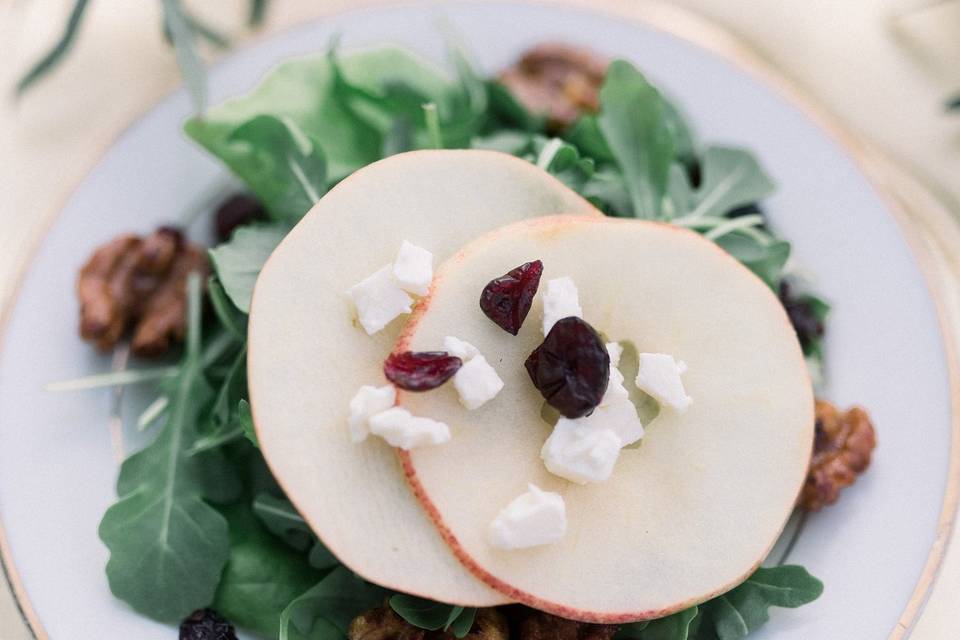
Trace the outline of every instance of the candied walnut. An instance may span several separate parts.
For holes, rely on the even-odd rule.
[[[80,334],[103,351],[111,350],[131,327],[134,332],[132,350],[137,356],[156,356],[166,352],[172,343],[184,339],[186,317],[186,280],[189,273],[196,271],[205,277],[209,270],[206,253],[202,248],[185,242],[180,231],[169,227],[163,227],[143,238],[128,234],[120,236],[97,249],[81,270],[77,284],[77,292],[80,303]]]
[[[531,610],[529,615],[520,623],[519,640],[611,640],[618,630],[618,626],[585,623],[569,620],[545,613]]]
[[[452,633],[441,631],[428,631],[414,626],[408,623],[385,604],[385,605],[362,614],[353,620],[348,629],[348,640],[456,640]],[[473,626],[465,638],[467,640],[507,640],[509,635],[507,623],[502,613],[493,608],[477,610]]]
[[[842,489],[853,484],[858,476],[868,468],[876,441],[875,430],[866,411],[858,407],[854,407],[845,412],[841,412],[829,402],[817,399],[814,450],[807,479],[802,490],[799,503],[801,507],[809,511],[816,511],[826,505],[835,503]]]
[[[533,113],[547,117],[548,127],[553,131],[558,131],[570,125],[584,112],[596,112],[599,108],[599,91],[604,79],[608,61],[587,50],[557,43],[544,43],[525,52],[515,65],[503,71],[499,79],[527,109]]]

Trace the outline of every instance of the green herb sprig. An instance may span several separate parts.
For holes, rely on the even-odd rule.
[[[165,38],[173,47],[179,68],[198,112],[202,112],[206,103],[206,80],[204,66],[198,51],[199,40],[205,41],[220,49],[231,46],[228,38],[195,16],[184,7],[181,0],[161,0],[163,19],[163,31]],[[45,77],[64,61],[75,42],[90,5],[90,0],[76,0],[60,37],[48,52],[29,68],[15,86],[15,96],[19,97]],[[268,5],[268,0],[251,0],[247,23],[253,28],[263,25]]]

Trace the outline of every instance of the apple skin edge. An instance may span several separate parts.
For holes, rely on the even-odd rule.
[[[596,624],[622,624],[661,618],[722,595],[742,583],[761,566],[786,524],[785,518],[778,534],[763,554],[739,576],[718,587],[667,607],[637,611],[599,612],[580,609],[541,598],[506,582],[484,569],[464,547],[447,523],[418,476],[411,452],[396,449],[404,476],[411,491],[456,557],[471,574],[512,601],[567,619]],[[598,221],[585,216],[546,216],[518,222],[491,232],[476,241],[477,243],[495,239],[498,235],[518,226],[554,226],[555,233],[563,233],[585,220],[594,223]],[[443,280],[446,269],[440,268],[428,294],[418,302],[397,341],[394,352],[405,351],[416,332],[420,321],[429,309],[436,288]],[[659,222],[647,222],[681,233],[703,238],[690,230]],[[717,246],[712,246],[753,278],[757,278],[747,267],[738,262]],[[444,266],[461,261],[467,254],[465,249],[451,257]],[[812,445],[803,462],[805,468],[809,465],[812,449]],[[402,405],[403,391],[398,389],[397,406]],[[799,496],[803,485],[802,480],[797,486],[794,502]],[[812,383],[807,375],[807,385],[812,389]],[[776,299],[775,294],[770,290],[770,297]]]

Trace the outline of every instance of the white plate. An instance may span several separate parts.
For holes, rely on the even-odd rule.
[[[444,49],[437,22],[443,15],[462,33],[485,69],[494,70],[510,62],[524,47],[545,39],[560,39],[633,60],[686,108],[702,139],[753,148],[781,187],[766,204],[777,229],[794,244],[796,257],[834,307],[828,338],[829,397],[842,405],[860,403],[870,409],[880,433],[872,470],[833,507],[813,516],[791,556],[825,581],[826,590],[819,601],[796,611],[774,610],[772,622],[755,638],[804,639],[814,638],[877,639],[892,632],[920,578],[936,534],[946,482],[952,417],[946,356],[935,305],[891,212],[845,152],[793,105],[745,72],[684,40],[624,19],[576,9],[507,3],[447,5],[441,10],[430,6],[359,10],[303,26],[239,52],[212,70],[211,91],[214,101],[245,92],[280,59],[321,50],[335,33],[342,34],[344,47],[394,41],[440,60]],[[6,530],[8,551],[30,605],[49,637],[75,640],[111,638],[169,639],[175,632],[137,615],[111,596],[102,570],[108,554],[95,534],[100,517],[113,498],[117,467],[107,423],[112,401],[109,392],[53,395],[40,390],[45,382],[108,370],[109,360],[96,355],[76,337],[75,273],[93,247],[122,231],[145,231],[189,212],[226,184],[225,170],[186,141],[179,128],[190,109],[181,91],[160,104],[121,136],[69,201],[34,258],[6,327],[0,361],[0,518]],[[123,414],[136,415],[138,399],[127,396]]]

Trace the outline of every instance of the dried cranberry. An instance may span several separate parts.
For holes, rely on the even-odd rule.
[[[484,314],[500,327],[513,335],[517,334],[530,310],[533,299],[537,291],[543,270],[543,264],[539,259],[524,264],[491,281],[484,287],[480,300],[480,307]]]
[[[211,609],[207,608],[196,611],[181,623],[179,633],[179,640],[237,640],[234,627],[231,623]]]
[[[804,353],[809,353],[815,345],[818,339],[824,335],[825,329],[824,324],[814,305],[813,299],[808,296],[795,296],[787,281],[781,281],[779,289],[779,297],[795,330]]]
[[[228,241],[236,228],[258,220],[266,220],[266,212],[261,202],[251,195],[243,194],[235,194],[220,204],[216,211],[215,218],[215,229],[217,238],[222,242]]]
[[[404,390],[417,392],[430,390],[440,386],[456,374],[462,365],[462,360],[445,352],[408,352],[398,354],[391,354],[387,359],[384,366],[384,372],[388,380]]]
[[[608,353],[600,336],[588,323],[577,317],[568,317],[557,321],[540,346],[532,352],[526,361],[525,366],[534,384],[549,404],[567,418],[577,418],[590,414],[599,404],[608,386],[610,361]]]

